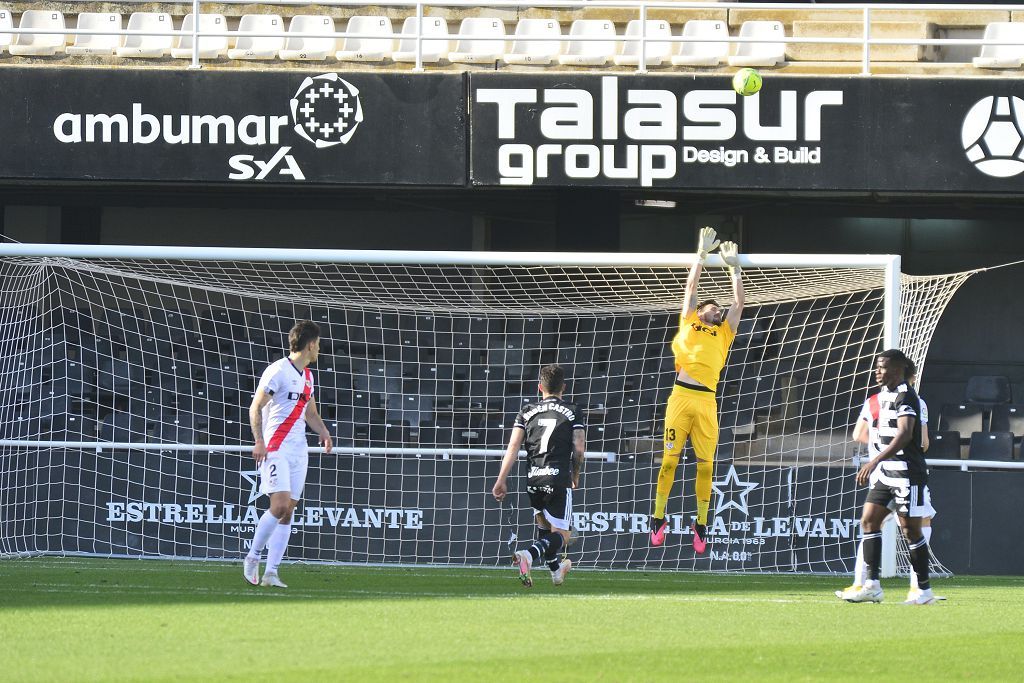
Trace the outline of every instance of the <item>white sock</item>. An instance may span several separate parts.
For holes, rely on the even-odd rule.
[[[853,583],[856,585],[863,586],[867,576],[867,570],[863,555],[863,543],[859,541],[857,548],[857,552],[854,573]]]
[[[864,588],[871,589],[879,588],[880,586],[878,580],[866,579],[863,585]]]
[[[263,550],[267,545],[275,528],[279,525],[279,520],[271,514],[268,509],[261,517],[258,523],[249,552],[247,556],[249,560],[258,560]]]
[[[290,538],[291,526],[290,522],[287,524],[277,524],[277,528],[272,533],[268,546],[268,556],[265,573],[276,573],[279,565],[285,553]]]

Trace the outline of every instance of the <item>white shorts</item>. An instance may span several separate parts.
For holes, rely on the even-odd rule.
[[[269,454],[260,467],[260,475],[261,481],[260,492],[269,496],[273,493],[288,491],[291,495],[291,499],[297,501],[301,499],[308,467],[308,454],[307,449],[286,451],[282,449]]]

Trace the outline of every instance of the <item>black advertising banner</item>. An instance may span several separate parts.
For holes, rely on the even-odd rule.
[[[648,187],[711,190],[739,190],[1017,193],[1024,190],[1024,80],[992,79],[782,77],[766,73],[761,93],[745,98],[733,92],[728,76],[626,75],[472,73],[469,80],[471,136],[471,182],[475,185]]]
[[[7,552],[78,552],[119,555],[238,559],[245,551],[268,501],[258,490],[258,474],[248,454],[7,449],[0,462],[27,475],[0,506],[0,548]],[[858,528],[858,490],[853,481],[855,471],[808,467],[748,467],[719,462],[713,482],[708,554],[700,558],[693,552],[689,527],[695,510],[693,465],[681,466],[669,511],[669,542],[662,548],[649,547],[649,511],[658,469],[650,459],[587,463],[582,487],[573,496],[573,526],[580,538],[570,549],[575,563],[585,566],[766,571],[845,571],[851,568]],[[469,565],[507,565],[507,540],[512,530],[489,491],[500,467],[500,458],[335,455],[312,455],[305,490],[295,514],[288,558],[337,562],[388,562]],[[517,538],[532,539],[534,526],[523,479],[518,475],[509,483]]]
[[[464,185],[466,178],[464,78],[461,74],[354,73],[275,71],[194,71],[141,69],[0,69],[0,179],[192,182],[252,182],[300,184]]]
[[[705,556],[694,555],[689,527],[695,509],[693,464],[680,466],[668,509],[669,533],[665,547],[649,546],[649,512],[658,468],[646,457],[613,462],[590,461],[573,499],[573,527],[578,538],[568,550],[577,566],[788,572],[849,572],[852,568],[865,489],[854,484],[856,469],[803,466],[748,466],[725,461],[715,464],[709,519],[709,545]],[[146,557],[241,558],[268,503],[258,489],[258,474],[248,454],[189,452],[126,452],[3,448],[0,452],[0,470],[17,473],[0,503],[0,556],[54,552]],[[533,538],[532,515],[519,471],[509,483],[513,526],[489,493],[501,459],[405,455],[313,454],[302,500],[297,508],[287,557],[291,560],[507,566],[509,536],[514,529],[521,544]],[[929,474],[933,503],[939,511],[932,540],[933,551],[954,573],[1019,574],[1024,570],[1024,550],[997,537],[1000,521],[1024,512],[1018,491],[1024,472],[966,472],[936,468]]]

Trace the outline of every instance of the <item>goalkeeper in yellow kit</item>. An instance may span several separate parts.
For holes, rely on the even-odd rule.
[[[726,312],[715,300],[709,300],[698,303],[697,295],[699,278],[707,255],[720,245],[714,228],[706,227],[701,230],[697,254],[687,279],[679,330],[672,342],[676,373],[675,385],[668,400],[665,421],[663,458],[658,477],[651,531],[651,544],[658,547],[664,544],[667,527],[666,506],[682,451],[689,437],[697,458],[696,492],[697,504],[697,520],[693,527],[693,545],[698,554],[705,553],[707,541],[707,520],[712,484],[714,459],[719,437],[716,396],[716,388],[738,325],[744,305],[744,294],[736,244],[731,242],[722,243],[719,254],[730,270],[735,303]]]

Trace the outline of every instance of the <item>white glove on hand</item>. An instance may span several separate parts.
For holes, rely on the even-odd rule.
[[[709,253],[719,246],[720,242],[717,238],[717,233],[712,227],[703,227],[700,232],[697,254],[698,259],[702,264]]]
[[[741,270],[739,263],[738,252],[738,246],[733,241],[727,241],[722,243],[719,252],[723,260],[729,268],[730,272],[734,275]]]

